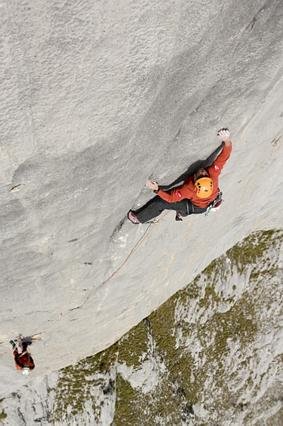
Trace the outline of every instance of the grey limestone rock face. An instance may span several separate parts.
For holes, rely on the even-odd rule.
[[[281,0],[225,1],[141,1],[125,0],[117,2],[87,1],[14,1],[2,0],[0,4],[0,222],[1,236],[0,259],[0,342],[0,373],[3,378],[1,394],[13,390],[25,382],[15,372],[7,341],[17,334],[42,333],[43,340],[33,345],[32,351],[37,366],[32,375],[40,377],[107,347],[192,279],[216,257],[254,230],[282,226],[282,179],[283,83],[283,6]],[[225,201],[221,210],[214,215],[187,218],[183,223],[175,223],[173,214],[163,215],[157,225],[135,227],[127,222],[118,227],[129,209],[149,199],[152,195],[144,189],[144,181],[150,176],[165,184],[171,182],[193,162],[207,157],[217,146],[216,131],[223,126],[230,127],[234,141],[232,157],[224,171],[221,182]]]

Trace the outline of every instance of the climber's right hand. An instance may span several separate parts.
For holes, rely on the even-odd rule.
[[[147,180],[146,184],[147,188],[151,189],[153,191],[158,191],[158,183],[152,180]]]
[[[217,135],[221,142],[223,141],[226,145],[226,143],[230,143],[231,141],[230,136],[230,132],[228,128],[221,128],[217,133]]]

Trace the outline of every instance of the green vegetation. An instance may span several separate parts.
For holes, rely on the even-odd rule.
[[[83,412],[86,400],[92,400],[94,412],[96,412],[99,418],[100,411],[100,407],[96,405],[96,401],[91,397],[91,388],[94,386],[108,387],[108,378],[92,378],[97,373],[107,373],[115,362],[117,358],[117,344],[115,344],[107,350],[95,355],[82,360],[73,366],[69,366],[61,370],[59,379],[56,390],[56,399],[53,417],[54,420],[59,421],[63,419],[66,415],[68,407],[70,410],[70,414],[73,416],[79,413]]]
[[[278,230],[268,230],[264,231],[257,231],[250,235],[241,242],[236,245],[227,252],[228,257],[238,269],[242,273],[247,265],[256,265],[261,258],[265,256],[270,248],[275,248],[282,240],[282,231]]]
[[[148,337],[146,321],[142,321],[119,340],[118,345],[119,362],[121,363],[125,362],[128,366],[132,366],[136,368],[139,366],[143,357],[147,352],[147,345]]]
[[[230,270],[225,261],[227,255],[223,255],[217,259],[214,259],[205,269],[202,274],[203,278],[212,285],[214,284],[214,280],[226,281],[229,276]]]
[[[3,409],[0,413],[0,422],[3,422],[7,417],[7,415]]]
[[[109,373],[111,369],[116,372],[116,379],[113,388],[116,392],[116,404],[113,425],[148,425],[161,424],[160,419],[166,419],[167,424],[182,424],[194,404],[202,402],[206,395],[214,395],[209,409],[214,413],[225,412],[238,397],[234,390],[227,387],[234,372],[230,372],[227,368],[231,344],[236,344],[242,356],[239,362],[243,371],[247,368],[247,350],[253,343],[262,325],[258,318],[258,312],[262,305],[270,303],[269,290],[267,286],[262,286],[262,280],[267,280],[278,273],[278,259],[280,246],[282,242],[282,231],[270,230],[253,233],[231,249],[223,256],[215,260],[188,286],[174,295],[147,318],[132,329],[114,345],[101,353],[81,361],[62,370],[56,392],[55,420],[61,420],[84,411],[85,401],[91,401],[99,423],[101,407],[92,397],[91,389],[95,387],[103,389],[109,385]],[[140,388],[135,388],[115,370],[117,363],[124,364],[136,370],[142,368],[143,361],[154,355],[156,362],[164,366],[158,384],[145,394]],[[226,300],[217,290],[216,283],[226,283],[233,292]],[[249,283],[237,297],[235,280],[239,278],[239,272]],[[196,302],[196,320],[190,322],[189,311],[192,301]],[[154,342],[154,347],[149,347],[149,342]],[[251,386],[247,379],[246,386]]]
[[[208,284],[205,288],[205,293],[204,297],[199,300],[199,307],[204,307],[206,308],[214,304],[215,305],[221,301],[221,297],[217,294],[213,287],[209,285]]]
[[[208,361],[218,360],[227,353],[228,347],[228,339],[234,340],[238,340],[243,347],[251,343],[255,336],[258,329],[256,319],[253,301],[249,296],[244,294],[227,312],[214,314],[208,324],[199,328],[200,333],[205,331],[209,333],[215,332],[215,337],[213,346],[209,347],[209,351],[206,353]]]
[[[114,421],[115,426],[122,426],[126,424],[133,425],[138,425],[139,417],[137,411],[138,406],[136,405],[136,401],[138,398],[138,392],[135,391],[127,381],[122,378],[118,373],[116,383],[116,389],[117,393],[115,414]],[[128,401],[127,405],[124,401]]]

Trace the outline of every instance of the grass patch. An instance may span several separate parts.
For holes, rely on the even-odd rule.
[[[245,268],[249,265],[257,264],[259,260],[266,256],[267,253],[270,248],[276,248],[274,247],[282,242],[282,231],[278,230],[268,230],[264,231],[258,231],[252,234],[247,237],[241,242],[237,244],[227,252],[227,255],[240,272],[243,272]]]
[[[3,409],[2,410],[0,413],[0,422],[3,422],[7,417],[7,415]]]
[[[107,387],[107,383],[101,378],[94,379],[93,376],[97,373],[107,373],[117,360],[117,344],[115,344],[107,350],[93,356],[88,357],[80,361],[75,365],[66,367],[60,371],[59,379],[57,385],[56,390],[55,405],[53,415],[53,420],[58,421],[63,420],[67,414],[74,416],[84,411],[86,401],[90,399],[93,403],[93,410],[99,414],[100,408],[93,399],[91,395],[91,388],[94,386],[103,386]]]
[[[139,406],[137,402],[139,398],[138,392],[136,392],[126,380],[125,381],[119,373],[116,380],[116,390],[117,394],[115,411],[115,415],[113,423],[116,426],[133,425],[137,425],[139,420],[138,414],[137,410]]]
[[[124,336],[119,340],[118,345],[118,361],[121,363],[125,363],[129,366],[136,368],[140,365],[142,359],[147,352],[148,334],[147,328],[146,321],[143,321],[133,328]]]

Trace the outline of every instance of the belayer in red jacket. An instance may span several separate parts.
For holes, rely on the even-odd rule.
[[[147,222],[161,214],[163,210],[175,210],[177,214],[176,218],[180,220],[180,216],[186,216],[190,214],[196,214],[205,213],[219,198],[220,191],[218,183],[218,178],[224,165],[230,156],[232,148],[232,143],[230,137],[230,133],[228,129],[224,128],[218,131],[217,135],[224,144],[223,149],[211,166],[205,168],[201,168],[184,182],[184,184],[169,191],[164,191],[160,189],[158,183],[154,181],[148,181],[146,184],[148,188],[154,191],[157,195],[142,207],[135,211],[130,210],[127,215],[129,220],[135,224],[143,223]]]
[[[28,337],[24,338],[21,335],[20,337],[14,340],[10,340],[10,344],[12,345],[14,359],[15,361],[15,365],[18,370],[21,370],[24,375],[28,375],[30,371],[34,369],[35,365],[32,357],[29,351],[28,350],[28,346],[32,344],[32,337]]]

